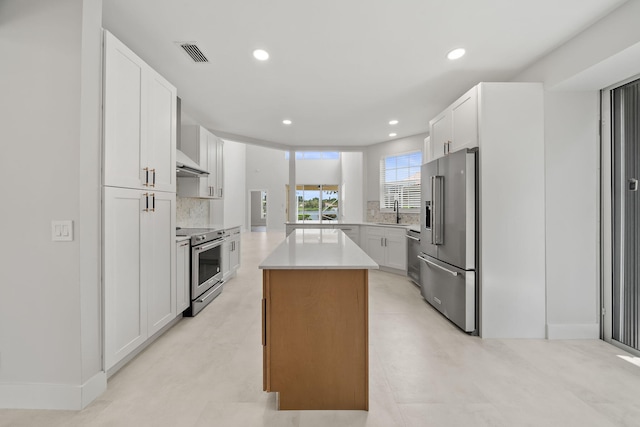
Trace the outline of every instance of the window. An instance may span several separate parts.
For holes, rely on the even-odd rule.
[[[313,151],[315,152],[309,151],[296,151],[295,156],[296,160],[340,160],[340,152],[321,152]],[[285,159],[289,160],[290,154],[289,156],[289,151],[285,151]]]
[[[338,220],[338,185],[296,185],[297,206],[298,222],[332,222]]]
[[[398,155],[382,157],[380,163],[380,210],[394,209],[394,203],[397,199],[401,210],[414,209],[420,209],[420,201],[421,197],[420,186],[420,175],[422,160],[422,153],[419,151]]]

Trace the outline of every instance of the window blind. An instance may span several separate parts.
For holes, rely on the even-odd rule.
[[[380,161],[380,209],[393,209],[395,200],[397,200],[401,209],[405,210],[410,209],[420,209],[420,200],[421,196],[420,185],[420,169],[422,162],[422,156],[420,151],[399,155],[382,157]]]

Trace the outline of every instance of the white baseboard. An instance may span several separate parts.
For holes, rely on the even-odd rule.
[[[0,384],[0,408],[7,409],[39,409],[62,410],[80,410],[84,408],[106,390],[107,382],[106,373],[102,371],[95,375],[82,385],[54,384],[5,383]]]
[[[547,324],[547,337],[549,340],[562,339],[599,339],[600,331],[600,326],[596,323],[591,324]]]

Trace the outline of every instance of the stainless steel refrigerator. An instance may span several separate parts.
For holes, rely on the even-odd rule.
[[[478,288],[476,268],[478,264],[478,245],[477,148],[457,151],[423,165],[421,169],[422,214],[421,225],[420,281],[423,298],[463,330],[476,335],[478,331]]]

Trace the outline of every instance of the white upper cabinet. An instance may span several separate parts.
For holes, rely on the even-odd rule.
[[[179,178],[180,183],[178,192],[180,196],[217,199],[223,198],[223,141],[205,128],[201,126],[193,125],[182,126],[181,139],[181,151],[191,158],[203,169],[209,172],[208,177],[195,177]]]
[[[445,155],[446,153],[452,138],[451,133],[452,132],[451,125],[451,113],[449,109],[447,109],[430,121],[430,143],[431,151],[430,160],[436,159]]]
[[[148,138],[144,152],[147,153],[147,161],[148,167],[152,168],[152,184],[155,184],[155,190],[162,191],[175,192],[176,188],[176,123],[177,94],[175,88],[157,73],[151,71],[148,89],[149,99],[147,122],[148,129],[147,134]]]
[[[104,93],[104,185],[109,186],[175,192],[176,180],[175,171],[177,89],[151,68],[140,58],[111,34],[105,30]]]
[[[477,90],[477,86],[472,88],[454,103],[451,107],[451,141],[450,152],[457,151],[463,148],[478,147],[478,113]]]
[[[430,142],[431,146],[429,160],[437,159],[451,152],[457,151],[463,148],[469,148],[478,146],[478,115],[477,86],[472,88],[461,97],[430,121]]]

